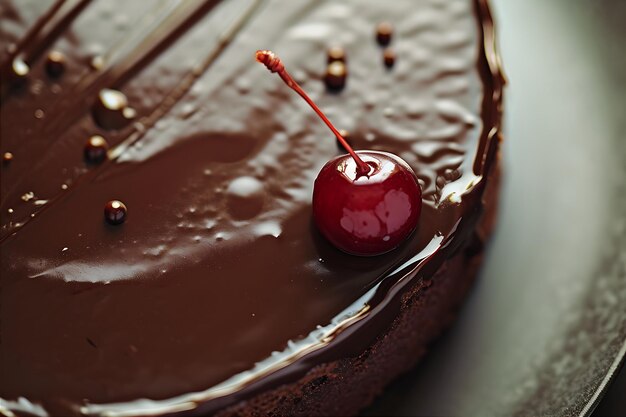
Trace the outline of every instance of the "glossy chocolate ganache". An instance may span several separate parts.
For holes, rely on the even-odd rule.
[[[135,416],[190,411],[213,412],[283,383],[295,381],[315,365],[359,353],[375,340],[399,312],[402,292],[417,280],[427,279],[472,236],[481,211],[483,192],[498,151],[502,79],[495,51],[492,24],[485,0],[295,2],[242,0],[194,2],[160,1],[5,1],[1,5],[1,152],[1,234],[0,411],[6,414]],[[417,173],[423,190],[423,208],[417,231],[398,250],[368,259],[344,254],[325,241],[311,223],[312,184],[320,168],[339,152],[331,133],[295,94],[253,61],[255,49],[273,48],[337,127],[346,130],[355,149],[385,150],[403,157]],[[345,84],[333,90],[326,87],[327,48],[340,45],[345,52]],[[122,224],[112,225],[103,220],[103,209],[113,199],[128,207]],[[394,30],[387,51],[377,42],[376,27],[383,20],[391,22]]]

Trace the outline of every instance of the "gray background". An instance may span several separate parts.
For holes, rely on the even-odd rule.
[[[492,0],[505,70],[510,82],[506,92],[505,177],[499,222],[480,281],[463,308],[458,322],[433,348],[431,353],[416,369],[393,384],[366,414],[442,416],[589,415],[617,368],[626,348],[626,137],[626,0]],[[603,404],[602,414],[611,412],[609,406]],[[616,392],[607,401],[618,403]]]

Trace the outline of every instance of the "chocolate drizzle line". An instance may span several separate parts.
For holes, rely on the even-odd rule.
[[[11,76],[14,60],[19,59],[30,67],[51,44],[55,42],[73,20],[77,18],[84,9],[90,4],[92,0],[84,0],[70,1],[70,6],[66,6],[69,0],[57,0],[43,16],[36,23],[22,40],[9,55],[7,60],[0,65],[0,74],[8,80]],[[0,93],[0,103],[4,100],[8,89],[3,83],[2,90]]]
[[[91,105],[90,98],[103,88],[121,89],[124,85],[128,81],[159,55],[161,51],[173,43],[207,13],[218,4],[221,0],[213,0],[204,2],[180,2],[173,8],[166,9],[147,30],[143,28],[138,32],[140,39],[132,39],[137,42],[131,46],[112,51],[111,56],[105,60],[105,67],[95,73],[91,73],[77,85],[75,91],[87,101],[76,103],[76,108],[68,112],[67,118],[60,118],[50,125],[47,133],[53,134],[63,130],[77,118],[82,115],[80,108],[85,105]],[[117,59],[112,56],[120,55],[120,50],[123,55]],[[201,62],[199,72],[203,70]]]
[[[262,2],[261,0],[252,0],[241,16],[220,36],[219,42],[215,45],[210,53],[182,78],[178,85],[169,93],[163,97],[159,105],[148,115],[140,119],[144,129],[134,131],[108,152],[109,158],[99,168],[88,171],[78,178],[75,183],[64,192],[60,193],[39,211],[51,207],[57,198],[61,199],[70,194],[75,187],[92,181],[131,146],[139,141],[148,130],[180,100],[199,77],[204,74],[215,60],[234,38],[238,32],[252,16]],[[167,16],[174,16],[156,25],[159,30],[159,35],[148,35],[151,43],[138,45],[118,66],[113,66],[104,73],[114,74],[109,80],[103,76],[83,89],[94,95],[101,87],[113,82],[114,86],[119,86],[122,80],[126,81],[144,65],[157,56],[158,51],[170,44],[213,6],[218,2],[212,1],[201,4],[202,6],[189,11],[191,2],[185,2],[179,11]],[[84,114],[78,108],[75,112],[70,111],[68,120],[61,119],[43,134],[52,135],[58,130],[57,126],[61,124],[65,128],[77,118]],[[20,229],[13,229],[9,234],[0,235],[0,244]],[[143,50],[148,51],[138,60],[129,59],[135,54],[140,56]],[[31,218],[23,222],[21,228],[30,222]],[[19,184],[15,184],[12,189],[18,188]],[[82,96],[90,96],[83,91]],[[181,22],[180,14],[184,15]]]
[[[265,192],[273,190],[272,178],[286,178],[294,172],[316,173],[316,164],[337,152],[331,142],[327,148],[316,147],[321,133],[297,112],[278,88],[269,93],[271,109],[251,104],[260,96],[269,96],[256,85],[236,85],[232,80],[243,73],[254,81],[253,72],[237,67],[241,53],[248,63],[250,51],[239,52],[235,46],[250,45],[250,35],[269,25],[255,2],[244,17],[220,38],[199,74],[181,70],[173,88],[140,120],[148,128],[121,132],[111,143],[114,160],[81,174],[68,193],[43,206],[29,226],[11,230],[2,243],[3,309],[21,319],[4,320],[2,352],[13,380],[0,382],[0,393],[13,408],[26,407],[12,400],[24,395],[32,413],[126,416],[183,412],[209,413],[281,384],[296,380],[314,365],[361,353],[396,316],[403,293],[419,279],[427,278],[472,235],[481,212],[481,197],[498,148],[502,79],[494,43],[492,23],[485,0],[473,0],[478,23],[477,71],[482,125],[475,139],[465,131],[436,142],[438,151],[429,154],[431,142],[371,128],[363,131],[364,118],[340,127],[349,129],[356,148],[377,147],[398,153],[423,152],[413,162],[428,193],[422,226],[408,244],[391,255],[355,262],[350,256],[335,253],[308,228],[310,215],[306,196],[310,178],[304,176],[263,202],[266,213],[294,200],[298,202],[289,214],[281,214],[278,232],[264,212],[251,220],[234,220],[236,233],[229,234],[227,218],[214,220],[224,229],[215,235],[219,245],[208,241],[209,234],[203,234],[195,247],[184,242],[196,232],[187,225],[205,216],[212,221],[214,212],[200,213],[190,210],[213,210],[221,216],[228,212],[211,207],[222,198],[223,180],[246,174],[245,184],[258,184],[257,177],[267,181]],[[341,95],[325,97],[322,79],[312,75],[306,85],[321,96],[323,106],[360,114],[365,108],[370,118],[380,110],[367,105],[367,99],[351,90],[365,79],[358,66],[365,62],[358,49],[349,49],[353,79]],[[132,199],[133,217],[121,230],[101,229],[101,202],[97,202],[97,220],[89,218],[90,200],[113,191],[126,192],[119,198]],[[313,5],[301,8],[291,5],[276,28],[266,28],[263,44],[281,51],[280,39],[286,37],[289,44],[300,36],[297,25],[286,32],[283,24],[316,15]],[[37,375],[35,366],[43,366],[50,373],[55,365],[33,362],[42,349],[73,366],[65,369],[72,380],[36,381],[40,386],[24,385],[25,375]],[[120,158],[133,154],[132,146],[174,132],[178,143],[144,161],[121,163]],[[176,120],[175,111],[195,100],[204,100],[206,124],[191,120],[163,132],[155,127],[159,120]],[[463,184],[458,203],[450,202],[437,182],[458,157],[462,180],[448,180]],[[374,59],[371,66],[381,73],[375,92],[394,91],[395,77],[407,76],[404,65],[416,56],[403,55],[394,71],[388,72]],[[307,295],[305,307],[291,318],[270,316],[280,305],[254,304],[256,300],[279,300],[287,306],[300,290]],[[57,263],[40,266],[32,261],[45,263],[49,245],[61,242],[54,236],[67,230],[88,234],[71,240],[72,245],[49,259]],[[162,212],[140,213],[159,198],[168,198],[159,189],[176,190],[190,187],[171,196],[197,205],[189,208],[176,201],[162,201]],[[222,159],[211,166],[201,186],[190,186],[184,179],[199,180],[191,169],[204,166],[199,162],[219,155]],[[285,159],[272,147],[287,147],[290,141],[298,141],[299,149],[314,155],[312,164],[287,153]],[[228,353],[244,345],[254,348],[241,354],[242,367],[230,366],[225,372],[210,369],[232,360]],[[298,56],[298,49],[323,54],[327,40],[314,46],[304,41],[282,57],[288,60]],[[168,241],[142,255],[141,251],[160,227]],[[246,276],[222,270],[224,257],[233,260],[236,267],[252,263]],[[188,94],[201,81],[223,86],[197,98]],[[280,165],[282,172],[254,173],[263,157],[275,157],[265,165]],[[85,379],[86,387],[101,383],[107,390],[76,391],[76,377]],[[176,229],[168,229],[179,207],[190,209]],[[224,343],[223,357],[203,357],[199,353]],[[228,326],[210,327],[215,320],[242,326],[242,335],[231,332]],[[390,119],[379,125],[399,128],[404,120],[389,111]],[[98,257],[79,246],[98,237]],[[38,316],[48,313],[47,323],[60,323],[61,329],[41,327]],[[404,55],[402,26],[397,24],[398,36],[393,43]],[[230,48],[226,47],[243,27],[251,30]],[[270,258],[283,249],[288,251],[280,262],[272,264]],[[274,110],[289,121],[283,127],[272,118]],[[127,372],[124,384],[116,384],[118,367]],[[137,181],[153,190],[132,193]],[[243,146],[250,153],[217,155],[225,149],[238,152]],[[111,272],[129,273],[129,278],[114,281]],[[380,52],[370,36],[374,22],[366,31],[374,53]],[[226,104],[233,104],[218,118],[211,115]],[[256,328],[264,331],[244,344],[240,338],[253,336]],[[97,341],[97,350],[84,340],[87,336]],[[72,220],[66,227],[57,223],[66,220],[65,209]],[[456,64],[433,57],[432,64]],[[422,117],[418,106],[408,119]],[[177,350],[163,357],[162,346]],[[30,158],[22,151],[14,163]],[[204,137],[198,126],[213,129]],[[88,273],[65,268],[76,264]],[[164,55],[167,43],[154,47]],[[224,71],[238,71],[225,81]],[[50,242],[37,242],[43,232]],[[215,308],[225,298],[233,303]],[[459,127],[458,119],[444,127]],[[257,239],[259,244],[248,246],[249,239]],[[317,324],[324,325],[303,337]],[[63,330],[69,339],[56,337]],[[64,130],[60,124],[52,138]],[[17,332],[18,326],[35,326]],[[220,124],[235,123],[229,130]],[[443,149],[446,158],[436,158]],[[206,329],[220,329],[215,335]],[[72,219],[82,209],[86,213]],[[307,326],[292,326],[293,321]]]
[[[5,66],[11,66],[11,61],[29,45],[39,34],[43,27],[51,21],[59,10],[65,4],[67,0],[56,0],[55,2],[44,15],[42,15],[21,40],[13,49],[9,55],[8,62],[2,64],[1,67],[5,69]]]
[[[45,26],[46,31],[38,34],[38,41],[24,45],[23,53],[25,62],[29,65],[35,62],[48,47],[57,40],[64,31],[80,14],[93,0],[79,0],[69,7],[67,11],[63,10],[63,14],[50,20],[49,25]]]
[[[174,8],[168,8],[147,28],[141,27],[138,32],[138,42],[134,45],[120,58],[111,62],[105,61],[107,67],[95,73],[91,73],[79,82],[74,91],[68,95],[71,99],[70,108],[46,126],[42,134],[46,136],[56,137],[76,123],[77,120],[85,115],[85,108],[92,106],[95,97],[102,88],[120,88],[153,59],[157,57],[162,50],[171,44],[219,2],[218,0],[203,2],[187,2],[177,3]],[[162,106],[170,107],[176,103],[175,96],[181,97],[189,86],[194,82],[187,79],[196,78],[206,70],[212,61],[226,45],[218,43],[216,53],[212,53],[206,61],[199,63],[199,71],[195,70],[190,71],[190,75],[182,80],[181,86],[163,99]],[[62,106],[60,102],[67,99],[62,97],[51,107],[56,108]],[[20,184],[15,182],[11,190],[18,188]],[[55,146],[52,141],[48,147]],[[7,238],[5,234],[1,239]],[[125,50],[121,47],[116,49]],[[223,39],[229,40],[227,36]]]

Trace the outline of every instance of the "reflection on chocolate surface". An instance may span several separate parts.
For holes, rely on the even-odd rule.
[[[207,411],[230,404],[274,383],[264,376],[279,369],[280,380],[293,380],[314,363],[356,353],[368,345],[396,314],[401,284],[434,272],[472,232],[481,210],[481,194],[497,148],[502,80],[494,53],[490,19],[484,1],[394,2],[392,8],[374,0],[318,3],[239,0],[228,2],[75,2],[75,7],[54,5],[48,12],[40,2],[9,2],[0,38],[16,50],[0,54],[3,76],[21,59],[28,67],[24,89],[2,89],[2,151],[20,155],[1,167],[2,311],[0,357],[0,396],[13,403],[21,397],[53,414],[97,414],[109,410],[132,410],[132,416],[148,405],[153,412],[177,412],[202,404]],[[338,127],[348,130],[355,149],[387,150],[404,158],[416,172],[422,185],[424,204],[417,232],[398,249],[376,258],[358,258],[340,252],[324,241],[311,226],[311,191],[317,171],[338,152],[327,131],[289,90],[251,61],[254,50],[265,47],[276,50]],[[339,42],[349,54],[349,79],[340,93],[328,94],[324,81],[326,49],[331,42]],[[400,58],[390,72],[380,62],[381,49],[371,34],[382,16],[394,24],[393,47]],[[81,151],[91,135],[105,135],[110,146],[109,159],[94,167],[86,165]],[[116,198],[133,210],[123,226],[111,226],[102,221],[103,204]],[[65,56],[64,76],[50,80],[41,56],[51,46]],[[122,93],[128,104],[113,109],[124,117],[124,123],[101,112],[103,90]],[[100,70],[89,65],[95,55],[104,57]],[[122,113],[126,107],[134,110],[133,118]],[[32,191],[28,202],[20,197]]]

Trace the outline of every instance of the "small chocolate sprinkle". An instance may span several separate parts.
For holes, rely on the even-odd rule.
[[[94,119],[99,126],[105,129],[118,129],[122,128],[128,124],[132,118],[136,117],[136,111],[128,106],[128,101],[126,96],[120,91],[108,89],[101,90],[93,107],[92,112]]]
[[[329,64],[336,61],[344,62],[345,64],[346,58],[345,51],[342,47],[338,46],[331,46],[327,51],[327,60],[328,64]]]
[[[384,49],[383,58],[384,65],[388,68],[389,68],[393,67],[395,63],[396,55],[393,49],[389,48]]]
[[[105,65],[104,58],[101,56],[93,56],[90,62],[91,67],[96,70],[101,70],[104,66]]]
[[[48,54],[45,66],[46,70],[49,76],[55,78],[61,76],[65,69],[65,56],[61,52],[57,51],[52,51]]]
[[[328,89],[333,91],[337,91],[343,89],[345,85],[347,76],[347,69],[344,63],[340,61],[334,61],[327,66],[327,70],[325,76],[325,82]]]
[[[11,152],[5,152],[3,155],[3,162],[8,164],[9,163],[12,161],[14,156],[13,155]]]
[[[96,164],[103,162],[107,158],[108,144],[106,140],[102,136],[98,135],[92,135],[87,141],[84,147],[84,157],[87,163]]]
[[[29,65],[17,56],[11,63],[10,69],[3,71],[1,77],[6,77],[1,80],[2,91],[23,91],[29,83],[29,77],[30,69]]]
[[[13,75],[18,78],[22,78],[27,76],[28,75],[30,71],[30,67],[20,58],[15,58],[12,62],[11,66],[13,71]]]
[[[124,223],[126,219],[127,215],[127,208],[125,204],[118,200],[112,200],[107,202],[104,209],[104,215],[106,222],[112,225],[118,225]]]
[[[393,26],[388,22],[382,22],[377,25],[376,32],[376,38],[378,43],[382,46],[386,46],[390,44],[392,38],[393,32]]]

